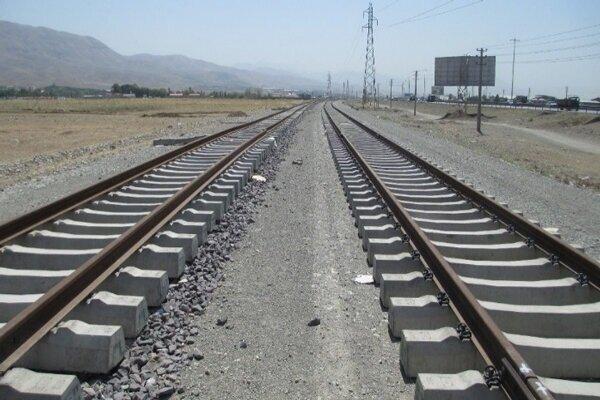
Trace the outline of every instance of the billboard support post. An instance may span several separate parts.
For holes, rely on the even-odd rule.
[[[483,71],[484,61],[484,52],[487,50],[483,48],[479,48],[478,50],[480,54],[479,55],[478,66],[479,64],[479,74],[478,97],[477,120],[477,132],[482,134],[481,129],[481,119],[482,97]]]

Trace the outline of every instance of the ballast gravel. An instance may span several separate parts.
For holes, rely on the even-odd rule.
[[[256,214],[240,247],[231,253],[232,260],[224,265],[225,279],[205,313],[195,320],[194,325],[200,332],[193,346],[201,350],[204,358],[185,367],[180,374],[185,392],[175,396],[180,399],[413,399],[414,384],[404,382],[398,363],[399,345],[389,338],[386,313],[381,310],[377,289],[373,285],[357,284],[352,280],[358,275],[371,273],[333,163],[321,119],[321,106],[305,114],[276,176],[267,176],[267,190],[261,212]],[[222,327],[216,324],[225,317],[228,321]]]
[[[140,335],[129,344],[125,358],[116,371],[107,376],[95,376],[82,383],[85,399],[143,400],[148,399],[166,399],[185,392],[185,388],[181,384],[180,373],[183,368],[204,359],[202,349],[197,346],[200,330],[196,325],[195,320],[204,313],[224,277],[224,265],[232,259],[231,253],[242,239],[264,200],[267,183],[250,180],[213,232],[209,234],[206,243],[199,248],[198,254],[191,264],[186,265],[185,272],[177,282],[171,284],[166,302],[158,309],[151,313],[146,327]],[[294,122],[283,128],[277,139],[277,146],[260,167],[259,173],[269,180],[273,177],[282,158],[294,129]],[[224,329],[229,328],[227,317],[222,317],[215,322]],[[237,345],[242,349],[249,346],[244,339]]]
[[[338,101],[336,105],[345,112],[401,145],[428,158],[429,160],[451,170],[462,179],[472,183],[489,195],[494,195],[497,201],[506,202],[511,209],[523,211],[525,217],[540,222],[542,227],[555,227],[559,229],[563,239],[569,243],[581,245],[586,249],[586,253],[595,258],[600,260],[600,194],[588,189],[575,187],[524,169],[500,159],[481,154],[423,131],[417,132],[394,122],[381,119],[364,110],[356,110]]]

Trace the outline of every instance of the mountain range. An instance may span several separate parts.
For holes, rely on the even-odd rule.
[[[51,85],[107,89],[114,83],[135,83],[141,86],[180,89],[189,87],[206,90],[241,90],[252,87],[309,90],[322,88],[322,83],[296,74],[275,70],[253,70],[223,66],[209,62],[180,55],[153,55],[149,54],[121,55],[93,37],[83,36],[42,27],[36,27],[0,20],[0,86],[39,87]]]

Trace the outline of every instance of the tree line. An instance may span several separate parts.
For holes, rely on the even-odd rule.
[[[93,96],[104,97],[109,93],[103,89],[80,88],[63,86],[52,85],[41,88],[10,87],[0,86],[0,98],[32,97],[37,98],[47,97],[56,98],[64,97],[67,98],[80,98],[86,96]],[[211,91],[197,90],[188,87],[187,89],[177,92],[186,97],[192,95],[195,97],[260,99],[268,99],[273,98],[272,94],[268,92],[264,92],[261,88],[248,88],[243,91],[229,91],[215,90]],[[124,94],[133,94],[136,98],[149,97],[168,97],[172,92],[170,88],[150,88],[129,83],[123,84],[116,83],[112,85],[110,94],[120,96]],[[299,98],[311,98],[311,95],[307,93],[301,93]]]
[[[0,98],[27,97],[71,97],[75,98],[82,97],[85,95],[93,95],[93,96],[105,94],[105,91],[100,89],[79,88],[64,86],[51,85],[42,88],[22,87],[18,88],[12,87],[6,87],[0,86]]]
[[[162,88],[151,88],[140,86],[136,84],[122,84],[114,83],[111,88],[111,93],[116,94],[134,94],[137,98],[146,97],[167,97],[170,91],[166,89]]]

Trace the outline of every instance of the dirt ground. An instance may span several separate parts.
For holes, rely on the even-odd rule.
[[[493,108],[483,108],[483,136],[476,132],[475,118],[470,115],[460,115],[456,106],[440,104],[417,103],[417,117],[412,114],[413,103],[403,102],[394,102],[390,111],[386,103],[386,108],[372,111],[377,117],[397,123],[404,128],[409,128],[416,133],[428,134],[441,137],[483,154],[490,155],[569,184],[591,188],[600,192],[600,121],[597,115],[571,112],[543,112],[539,110],[517,110]],[[472,106],[467,110],[469,114],[477,112]]]
[[[44,168],[52,168],[68,159],[72,162],[80,159],[126,146],[135,147],[149,145],[154,138],[165,136],[176,136],[195,131],[211,122],[242,123],[250,117],[294,104],[296,100],[198,99],[45,99],[41,100],[0,100],[0,187],[44,172]]]

